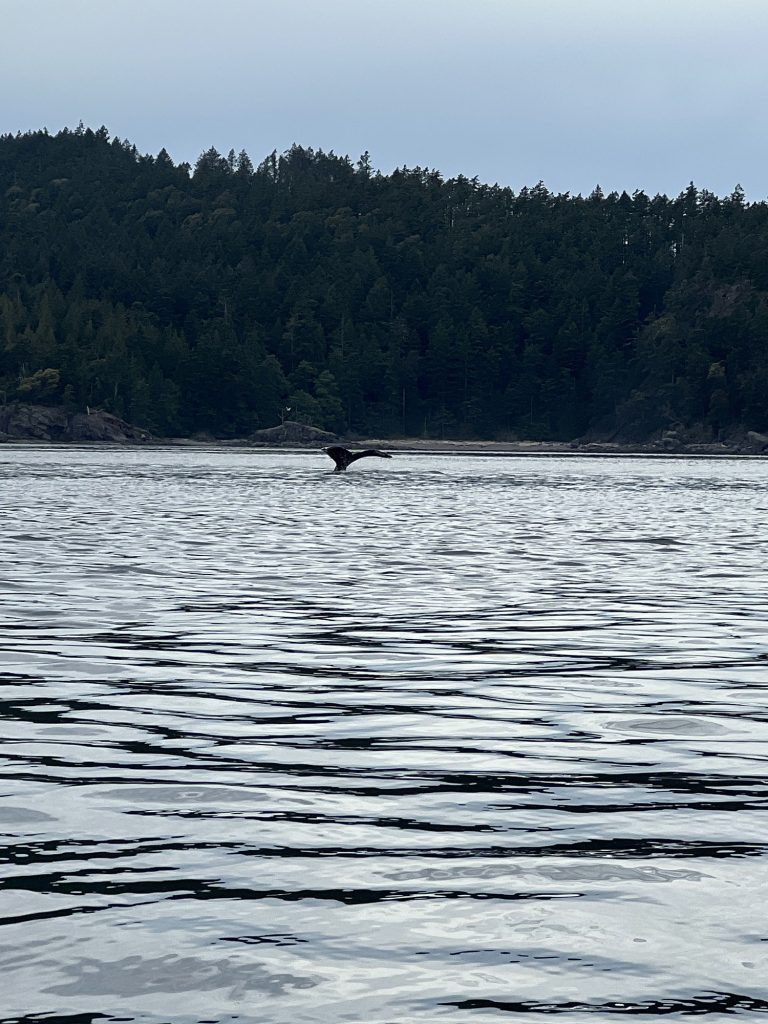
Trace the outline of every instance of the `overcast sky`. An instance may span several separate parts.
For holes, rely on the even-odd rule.
[[[554,191],[589,192],[595,187],[678,194],[690,181],[723,195],[740,183],[753,200],[768,197],[768,0],[0,0],[0,132],[101,124],[147,153],[165,147],[174,159],[193,162],[204,148],[247,150],[254,161],[296,143],[354,156],[369,149],[375,166],[388,173],[394,166],[431,166],[449,176],[461,173],[518,188],[541,180]]]

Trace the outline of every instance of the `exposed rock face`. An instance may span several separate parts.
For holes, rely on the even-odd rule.
[[[135,427],[115,416],[105,412],[93,412],[89,415],[83,414],[76,414],[71,417],[68,430],[70,439],[74,441],[127,442],[137,442],[146,441],[151,439],[148,432]]]
[[[747,431],[746,436],[746,443],[749,448],[756,451],[761,452],[768,448],[768,435],[753,431]]]
[[[89,414],[69,414],[63,408],[34,405],[13,404],[0,408],[0,434],[3,439],[12,440],[66,441],[87,442],[137,443],[151,439],[149,434],[106,412],[95,410]]]
[[[252,444],[262,446],[293,446],[297,447],[310,446],[322,446],[338,441],[337,435],[293,421],[286,421],[281,425],[256,431],[249,439]]]
[[[68,417],[64,409],[30,405],[10,405],[0,409],[0,429],[7,437],[15,439],[44,440],[64,440],[68,425]]]

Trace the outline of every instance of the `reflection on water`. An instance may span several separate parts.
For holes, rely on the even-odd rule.
[[[0,1021],[277,1022],[447,1022],[675,1016],[761,1016],[768,1011],[768,782],[768,536],[768,463],[748,461],[401,456],[338,475],[319,453],[179,450],[122,451],[37,448],[0,450],[3,556],[0,626]]]

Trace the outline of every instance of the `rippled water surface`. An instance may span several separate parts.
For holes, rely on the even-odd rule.
[[[390,462],[367,460],[339,476],[320,453],[171,449],[123,450],[6,447],[0,450],[2,570],[0,629],[0,1021],[277,1022],[351,1022],[613,1021],[628,1015],[762,1018],[768,1011],[768,533],[768,462],[756,461],[399,456]]]

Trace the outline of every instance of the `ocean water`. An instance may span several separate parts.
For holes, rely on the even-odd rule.
[[[469,1024],[504,1021],[725,1018],[763,1019],[768,1006],[768,461],[756,460],[398,455],[390,461],[367,460],[338,475],[322,453],[236,449],[7,447],[0,448],[0,1021],[291,1024]]]

